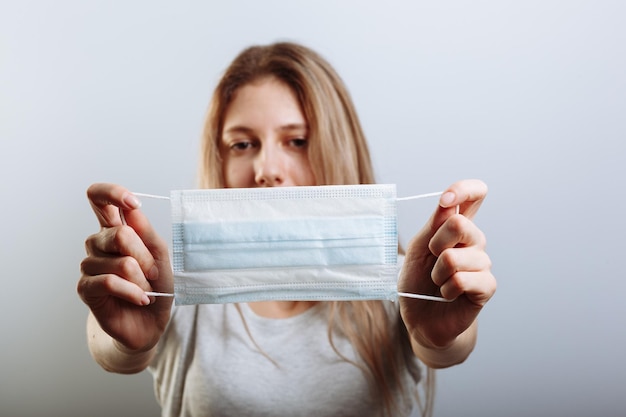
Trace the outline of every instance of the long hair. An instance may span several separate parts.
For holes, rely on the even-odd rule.
[[[375,182],[368,146],[350,95],[342,80],[326,60],[309,48],[289,42],[282,42],[264,46],[253,46],[242,51],[226,70],[215,90],[209,106],[202,137],[199,170],[199,186],[203,188],[224,188],[223,166],[220,152],[221,134],[227,109],[238,89],[260,79],[274,77],[289,86],[296,94],[308,125],[308,157],[317,185],[370,184]],[[402,375],[407,370],[417,377],[419,373],[405,327],[398,316],[397,326],[389,326],[389,315],[382,301],[345,301],[330,303],[329,342],[338,355],[347,360],[335,347],[332,336],[337,330],[346,336],[365,365],[355,363],[364,373],[370,382],[372,392],[384,405],[387,414],[394,415],[396,392],[411,396],[411,387],[404,387]],[[425,399],[422,409],[423,415],[430,415],[434,385],[433,372],[429,369],[424,381]]]

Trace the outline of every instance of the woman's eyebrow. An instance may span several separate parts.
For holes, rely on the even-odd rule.
[[[304,123],[290,123],[278,127],[275,131],[288,132],[294,131],[307,132],[309,127]],[[246,134],[251,134],[255,132],[254,129],[244,125],[233,125],[235,126],[227,127],[224,131],[225,134],[241,133]]]
[[[309,127],[305,124],[301,123],[293,123],[291,124],[284,125],[279,128],[280,131],[292,131],[296,130],[301,131],[307,131]]]
[[[252,133],[253,129],[250,128],[242,125],[235,125],[237,126],[228,127],[228,128],[224,130],[224,133]]]

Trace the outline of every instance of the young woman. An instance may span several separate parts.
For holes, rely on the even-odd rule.
[[[167,246],[140,211],[138,199],[122,186],[98,183],[89,188],[88,197],[102,229],[86,240],[87,256],[81,266],[78,293],[91,310],[87,328],[90,351],[97,362],[110,371],[129,374],[149,368],[154,375],[157,398],[165,416],[372,415],[408,416],[419,408],[424,415],[432,413],[432,380],[421,372],[420,361],[430,370],[463,362],[476,344],[476,317],[497,288],[485,247],[485,236],[471,220],[486,196],[486,186],[476,179],[457,182],[447,189],[426,226],[409,242],[398,284],[399,291],[426,294],[438,293],[454,302],[444,303],[401,298],[398,304],[381,301],[281,301],[172,307],[171,299],[148,297],[146,291],[173,292],[173,279]],[[368,148],[349,94],[333,68],[313,50],[290,42],[247,48],[230,65],[214,92],[204,128],[199,179],[201,188],[267,187],[374,183]],[[415,396],[419,382],[425,385],[426,401],[418,402]]]

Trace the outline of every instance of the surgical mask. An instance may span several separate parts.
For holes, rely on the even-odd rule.
[[[398,235],[395,185],[356,185],[180,190],[171,191],[172,240],[175,301],[177,305],[244,302],[274,300],[396,300],[398,296],[397,286],[398,268]],[[444,300],[438,297],[417,296],[421,298]],[[441,194],[434,193],[413,198]]]

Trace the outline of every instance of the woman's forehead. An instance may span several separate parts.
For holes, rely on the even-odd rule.
[[[239,88],[234,95],[224,114],[223,131],[260,126],[288,127],[290,128],[306,126],[306,120],[297,96],[293,90],[284,82],[274,78],[266,78],[262,80],[246,84]]]

